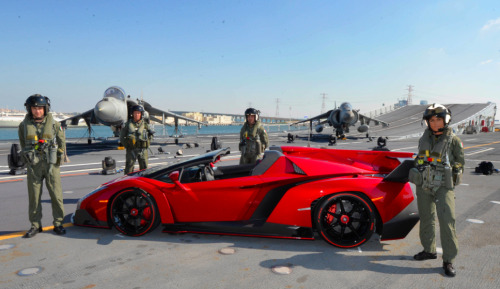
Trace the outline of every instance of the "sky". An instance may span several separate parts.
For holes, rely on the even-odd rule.
[[[316,115],[341,103],[347,101],[365,113],[407,98],[409,85],[412,85],[412,102],[417,105],[422,99],[432,103],[500,102],[500,0],[472,1],[354,1],[340,0],[318,1],[285,1],[267,0],[257,1],[217,0],[179,1],[20,1],[3,1],[0,11],[0,108],[24,109],[23,103],[30,94],[39,93],[51,98],[52,110],[60,112],[82,112],[93,108],[108,86],[120,86],[133,98],[142,98],[162,110],[212,112],[241,114],[250,106],[260,110],[262,115],[299,118]]]

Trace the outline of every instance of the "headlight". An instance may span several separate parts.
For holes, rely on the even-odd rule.
[[[78,200],[76,208],[77,210],[80,209],[81,204],[85,199],[94,194],[108,187],[104,185],[101,185],[99,186],[91,192],[86,195]]]

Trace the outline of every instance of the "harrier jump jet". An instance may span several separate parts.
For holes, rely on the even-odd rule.
[[[205,123],[170,112],[161,110],[151,106],[148,102],[139,99],[134,100],[127,96],[122,88],[115,86],[113,86],[105,90],[104,95],[102,100],[98,101],[94,108],[83,113],[61,121],[62,126],[66,127],[68,121],[73,125],[77,125],[80,119],[84,119],[88,127],[89,135],[88,142],[90,145],[92,141],[90,136],[92,124],[101,124],[110,126],[115,136],[119,136],[120,130],[131,114],[131,108],[135,105],[142,105],[146,113],[145,118],[165,125],[165,117],[173,117],[175,125],[175,136],[178,136],[178,123],[179,119],[195,123],[199,125],[205,125]]]
[[[357,131],[361,133],[366,133],[368,138],[369,123],[372,121],[377,125],[382,124],[383,128],[389,126],[389,124],[385,122],[371,118],[361,114],[357,110],[353,110],[352,106],[349,102],[345,102],[340,105],[340,107],[314,117],[294,123],[295,124],[309,122],[311,130],[312,132],[312,124],[314,120],[316,122],[315,129],[318,133],[322,132],[325,124],[327,124],[335,129],[336,136],[340,138],[345,138],[345,133],[349,133],[349,126],[354,126],[359,120],[360,124]]]

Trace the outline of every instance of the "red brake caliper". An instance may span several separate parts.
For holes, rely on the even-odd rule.
[[[331,224],[333,222],[334,218],[334,217],[335,216],[331,215],[335,213],[336,212],[336,204],[332,205],[329,209],[328,212],[332,213],[332,214],[328,214],[327,213],[327,217],[326,220],[328,224]]]

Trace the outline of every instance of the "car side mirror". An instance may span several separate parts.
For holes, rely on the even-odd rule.
[[[192,190],[188,187],[180,183],[179,178],[179,171],[174,171],[169,174],[169,178],[175,185],[179,187],[183,190],[189,192]]]
[[[179,182],[179,171],[173,171],[175,172],[171,172],[169,175],[169,179],[173,182],[175,183]]]

